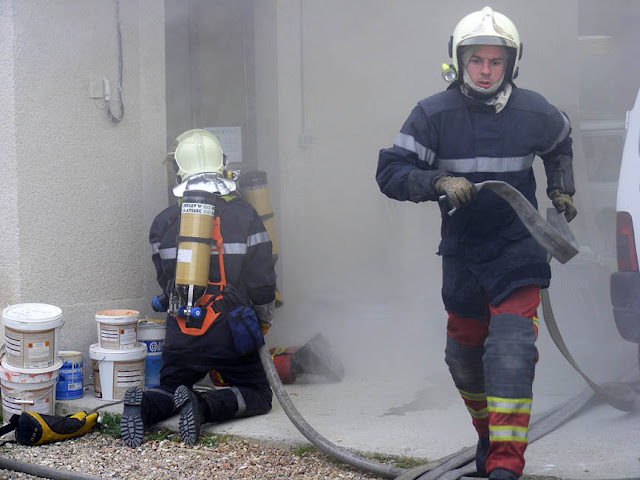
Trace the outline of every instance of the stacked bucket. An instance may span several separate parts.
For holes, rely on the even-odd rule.
[[[98,342],[90,346],[89,355],[92,360],[95,396],[103,400],[110,401],[122,400],[127,389],[136,386],[144,388],[146,345],[138,342],[137,334],[139,315],[139,311],[124,309],[116,309],[96,312],[95,318],[97,325]]]
[[[149,388],[158,385],[161,365],[161,357],[165,336],[165,322],[161,320],[147,319],[139,320],[139,312],[134,310],[116,309],[97,312],[95,318],[97,325],[98,343],[91,345],[89,353],[93,363],[95,396],[107,401],[122,400],[127,389],[136,386]]]
[[[63,362],[59,357],[59,331],[64,323],[61,309],[57,306],[38,303],[27,303],[8,306],[2,311],[2,322],[4,329],[5,352],[0,361],[0,385],[2,397],[2,417],[5,424],[9,422],[13,414],[19,415],[24,411],[51,415],[55,414],[56,388],[59,372]]]

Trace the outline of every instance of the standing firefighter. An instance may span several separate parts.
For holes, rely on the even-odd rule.
[[[476,454],[477,472],[493,479],[516,480],[523,472],[532,399],[532,386],[536,361],[537,315],[540,288],[548,288],[551,275],[545,252],[530,235],[509,205],[490,191],[477,191],[474,183],[489,180],[504,181],[516,188],[537,208],[535,179],[532,164],[536,154],[543,159],[547,180],[547,193],[553,204],[570,222],[575,216],[571,129],[567,116],[535,92],[518,88],[513,84],[522,50],[517,29],[507,17],[487,7],[464,17],[455,28],[448,48],[453,62],[444,76],[453,82],[447,90],[420,101],[404,123],[392,147],[380,151],[376,179],[382,192],[395,200],[418,202],[441,200],[441,239],[438,254],[442,256],[443,274],[442,298],[448,315],[445,360],[479,436]],[[457,211],[447,214],[452,205]]]
[[[159,386],[143,391],[136,387],[126,391],[121,426],[122,440],[130,447],[139,446],[143,440],[144,428],[180,412],[180,436],[185,443],[194,444],[198,440],[201,424],[266,413],[271,409],[272,394],[257,351],[264,342],[263,335],[271,324],[276,288],[270,239],[255,209],[235,193],[235,183],[222,177],[224,158],[218,139],[207,131],[196,129],[181,135],[172,159],[177,171],[179,185],[173,190],[182,201],[160,212],[151,226],[149,239],[153,250],[152,257],[163,294],[154,299],[154,309],[169,311]],[[193,391],[193,385],[212,371],[217,370],[230,387],[202,393]]]

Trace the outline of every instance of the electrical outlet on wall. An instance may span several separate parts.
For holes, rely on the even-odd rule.
[[[102,99],[104,96],[103,77],[95,75],[90,75],[89,80],[89,97],[96,99]]]

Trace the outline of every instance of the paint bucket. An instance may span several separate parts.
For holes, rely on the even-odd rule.
[[[162,355],[163,347],[166,335],[166,325],[164,320],[154,319],[146,319],[138,321],[138,338],[140,342],[145,344],[147,348],[147,353],[145,363],[145,387],[148,388],[156,386],[160,384],[160,372],[162,364]]]
[[[124,309],[115,309],[96,312],[95,319],[97,323],[98,343],[100,348],[105,349],[119,350],[123,349],[136,348],[137,344],[137,326],[139,311]]]
[[[93,366],[94,388],[95,396],[107,401],[122,400],[127,389],[136,386],[144,389],[144,374],[146,351],[146,344],[138,343],[135,347],[123,350],[101,349],[98,344],[91,344],[89,353]]]
[[[4,328],[5,349],[6,353],[6,364],[18,368],[34,368],[39,369],[51,367],[59,361],[58,355],[59,331],[64,322],[62,318],[62,311],[58,306],[36,303],[27,303],[8,306],[2,311],[2,321]]]
[[[31,368],[27,369],[14,367],[7,362],[6,356],[0,363],[0,387],[2,399],[2,418],[6,425],[14,414],[20,415],[24,411],[49,415],[55,415],[56,386],[59,370],[63,362],[59,361],[51,367],[43,368]]]
[[[81,352],[75,351],[59,351],[60,358],[63,362],[59,372],[56,388],[56,399],[77,399],[83,397],[83,357]]]

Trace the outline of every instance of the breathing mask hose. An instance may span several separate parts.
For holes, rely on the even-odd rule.
[[[260,358],[270,384],[276,396],[287,416],[301,433],[314,445],[324,453],[342,462],[384,478],[394,479],[405,470],[361,457],[335,445],[328,440],[311,427],[300,414],[288,395],[279,377],[271,356],[267,347],[263,345],[259,350]]]

